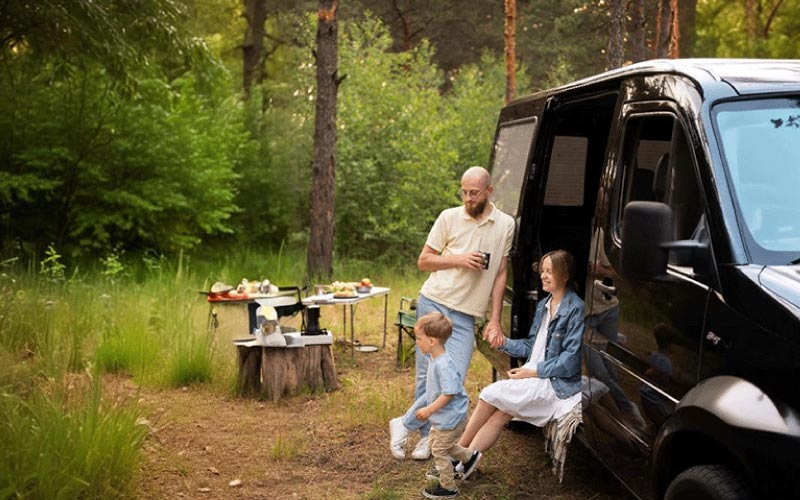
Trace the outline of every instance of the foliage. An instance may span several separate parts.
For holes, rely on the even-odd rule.
[[[709,57],[797,58],[800,54],[800,46],[797,42],[797,35],[800,30],[800,1],[796,0],[753,2],[759,5],[754,14],[754,24],[755,32],[752,38],[747,35],[745,2],[732,2],[721,0],[707,0],[698,2],[697,17],[697,46],[698,55]]]
[[[451,77],[452,91],[442,94],[438,89],[443,77],[432,60],[433,48],[424,43],[412,51],[396,53],[390,51],[391,39],[387,30],[379,21],[367,16],[362,22],[346,24],[340,45],[340,71],[348,76],[340,88],[338,165],[336,212],[337,234],[337,251],[353,257],[409,255],[418,252],[433,221],[442,209],[460,203],[456,195],[461,173],[470,165],[487,164],[491,138],[497,112],[502,103],[503,80],[498,61],[488,56],[482,61],[485,67],[467,67]]]
[[[532,87],[527,90],[525,86],[517,84],[522,93],[548,88],[567,83],[573,80],[603,71],[606,65],[604,53],[608,38],[607,14],[609,4],[600,0],[539,0],[530,2],[519,7],[520,14],[517,29],[517,45],[520,59],[527,65],[532,76]]]
[[[286,240],[295,241],[294,235],[303,235],[307,226],[310,191],[310,172],[313,145],[314,79],[314,62],[311,50],[282,45],[273,54],[267,69],[268,77],[262,85],[253,89],[245,110],[246,125],[256,145],[254,153],[240,166],[241,179],[237,186],[237,204],[243,209],[232,218],[232,225],[236,228],[235,241],[243,245],[255,244],[276,249]],[[311,45],[314,35],[313,24],[309,18],[295,16],[291,24],[305,28],[297,35]],[[271,31],[280,33],[281,27],[274,27]]]
[[[41,0],[34,2],[11,0],[4,2],[0,14],[0,61],[24,55],[40,62],[54,60],[73,64],[79,61],[91,60],[101,64],[107,74],[112,75],[116,83],[130,89],[134,83],[131,78],[139,69],[166,64],[178,74],[195,64],[211,62],[204,42],[182,29],[187,17],[183,2],[176,0],[139,0],[135,2],[118,2],[110,0]]]
[[[232,204],[234,169],[246,148],[246,137],[241,121],[241,111],[223,92],[226,81],[222,74],[206,89],[190,74],[171,82],[153,78],[138,80],[139,92],[130,98],[117,92],[101,70],[91,65],[69,68],[70,76],[57,80],[53,73],[20,59],[3,72],[0,105],[0,134],[8,138],[0,151],[0,206],[5,215],[0,222],[10,241],[18,240],[39,247],[52,240],[61,250],[73,255],[95,249],[128,248],[154,248],[170,250],[195,246],[204,234],[229,230],[226,221],[236,207]]]
[[[65,278],[65,270],[66,266],[61,261],[62,257],[51,244],[45,252],[45,258],[40,263],[40,274],[46,279],[52,281],[63,281]]]

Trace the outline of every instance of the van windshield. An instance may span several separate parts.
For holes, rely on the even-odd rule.
[[[800,98],[787,99],[783,98],[729,102],[715,107],[715,118],[725,161],[738,203],[739,219],[750,235],[749,246],[752,254],[777,253],[787,253],[787,260],[777,260],[785,264],[800,255],[800,162]]]

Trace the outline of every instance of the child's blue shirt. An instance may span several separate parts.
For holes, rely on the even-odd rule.
[[[468,408],[468,396],[461,382],[461,376],[451,356],[446,352],[437,358],[432,357],[428,366],[426,389],[426,397],[428,406],[442,394],[453,396],[449,403],[429,417],[429,421],[432,427],[441,430],[450,430],[454,428],[467,416]]]

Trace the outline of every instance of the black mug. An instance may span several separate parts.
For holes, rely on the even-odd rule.
[[[489,268],[489,266],[491,254],[486,252],[481,252],[483,256],[483,269],[485,270]]]

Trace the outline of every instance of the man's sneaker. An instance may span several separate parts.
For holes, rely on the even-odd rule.
[[[390,436],[390,448],[393,456],[398,459],[405,459],[405,449],[408,437],[409,431],[403,423],[401,416],[390,420],[389,424]]]
[[[424,497],[431,499],[438,499],[455,498],[458,493],[457,489],[450,490],[443,488],[440,484],[436,483],[436,485],[427,487],[421,491]]]
[[[428,436],[423,436],[417,443],[415,448],[412,452],[411,457],[415,460],[426,460],[430,457],[431,453]]]
[[[463,479],[467,479],[475,470],[483,454],[479,451],[474,451],[471,458],[467,462],[463,463]]]

